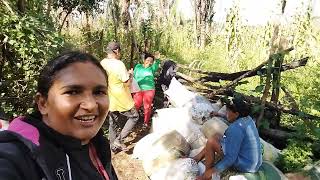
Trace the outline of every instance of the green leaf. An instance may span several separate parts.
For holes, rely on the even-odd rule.
[[[38,53],[39,51],[39,49],[35,48],[34,48],[31,50],[35,53]]]
[[[16,40],[11,39],[11,41],[10,39],[8,43],[11,45],[15,44],[16,42]]]
[[[255,88],[255,92],[262,93],[264,89],[264,85],[259,85]]]
[[[261,105],[256,105],[258,104],[254,105],[253,106],[251,109],[252,113],[255,113],[253,114],[260,112],[262,108],[261,109]]]

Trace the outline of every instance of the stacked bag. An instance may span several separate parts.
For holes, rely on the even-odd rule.
[[[151,180],[167,180],[196,179],[196,177],[203,174],[205,169],[202,162],[196,163],[192,158],[200,152],[205,146],[207,139],[218,133],[223,135],[228,126],[228,124],[225,119],[218,117],[211,117],[210,112],[216,112],[226,115],[226,106],[222,107],[220,102],[213,104],[204,97],[188,90],[179,82],[173,77],[168,90],[163,93],[167,94],[170,103],[175,106],[171,108],[160,109],[156,111],[156,115],[153,117],[151,133],[140,140],[135,146],[133,153],[133,157],[142,161],[144,170]],[[276,160],[280,153],[280,151],[260,138],[263,151],[263,160],[267,161],[261,169],[262,172],[266,168],[270,173],[270,167],[273,168],[278,175],[277,177],[285,177],[272,163]],[[241,177],[252,179],[248,175]],[[258,178],[253,179],[259,179],[259,176],[253,176]]]

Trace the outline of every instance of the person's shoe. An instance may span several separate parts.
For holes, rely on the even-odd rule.
[[[128,151],[128,149],[126,145],[117,141],[116,140],[113,144],[113,147],[120,150],[121,151]]]
[[[113,153],[117,154],[119,152],[121,152],[119,151],[121,150],[116,147],[112,145],[111,148],[110,148]]]

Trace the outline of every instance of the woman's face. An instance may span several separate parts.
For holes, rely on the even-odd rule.
[[[39,94],[37,99],[38,107],[43,117],[44,122],[49,126],[62,134],[71,136],[82,141],[82,145],[88,143],[97,133],[101,127],[107,115],[109,108],[109,101],[107,93],[107,85],[106,78],[101,70],[95,65],[89,62],[81,63],[83,62],[78,62],[72,64],[61,70],[56,74],[52,85],[49,90],[47,98]]]
[[[234,112],[231,110],[227,108],[226,114],[227,112],[226,116],[227,114],[227,119],[231,124],[233,122],[238,118],[239,114],[238,112]]]
[[[144,67],[148,67],[152,65],[153,63],[153,58],[151,57],[149,57],[145,59],[144,62]]]

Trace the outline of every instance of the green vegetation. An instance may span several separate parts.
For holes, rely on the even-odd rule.
[[[271,42],[277,23],[270,23],[264,26],[248,26],[241,22],[238,13],[238,9],[235,5],[229,13],[226,22],[220,24],[210,23],[206,30],[204,46],[197,45],[195,26],[194,20],[184,20],[175,10],[175,3],[168,7],[168,12],[162,12],[164,8],[147,2],[140,2],[132,19],[123,7],[129,4],[116,0],[105,2],[100,0],[96,1],[72,1],[68,4],[63,1],[56,1],[52,4],[48,1],[25,0],[8,1],[2,0],[0,4],[0,81],[0,100],[1,106],[11,117],[23,114],[33,107],[33,99],[37,76],[42,66],[51,58],[65,49],[75,48],[87,51],[101,59],[105,56],[104,47],[109,41],[116,40],[122,43],[123,58],[128,67],[140,61],[140,52],[147,49],[152,52],[159,50],[164,56],[182,64],[189,64],[197,60],[198,65],[193,67],[218,72],[233,72],[252,69],[268,59],[272,45]],[[280,35],[285,41],[285,46],[294,48],[294,50],[284,57],[284,64],[304,57],[310,57],[307,66],[284,72],[281,76],[281,85],[290,91],[298,106],[299,110],[320,117],[320,97],[319,93],[320,81],[320,28],[313,26],[309,10],[304,15],[296,17],[295,22],[288,24],[280,24]],[[282,127],[294,130],[294,136],[283,151],[283,155],[279,161],[279,165],[284,172],[296,170],[315,160],[320,158],[320,119],[310,121],[297,116],[282,114],[280,123]],[[235,87],[238,92],[261,97],[266,83],[266,75],[245,79],[249,82]],[[281,91],[279,100],[283,105],[290,106],[290,102],[285,94]],[[143,18],[145,6],[149,8],[150,18]],[[269,123],[265,122],[262,127],[269,128]],[[58,12],[55,13],[50,11],[51,6]],[[306,138],[312,145],[303,142]],[[220,81],[219,86],[226,83]],[[101,3],[107,4],[101,7]]]

